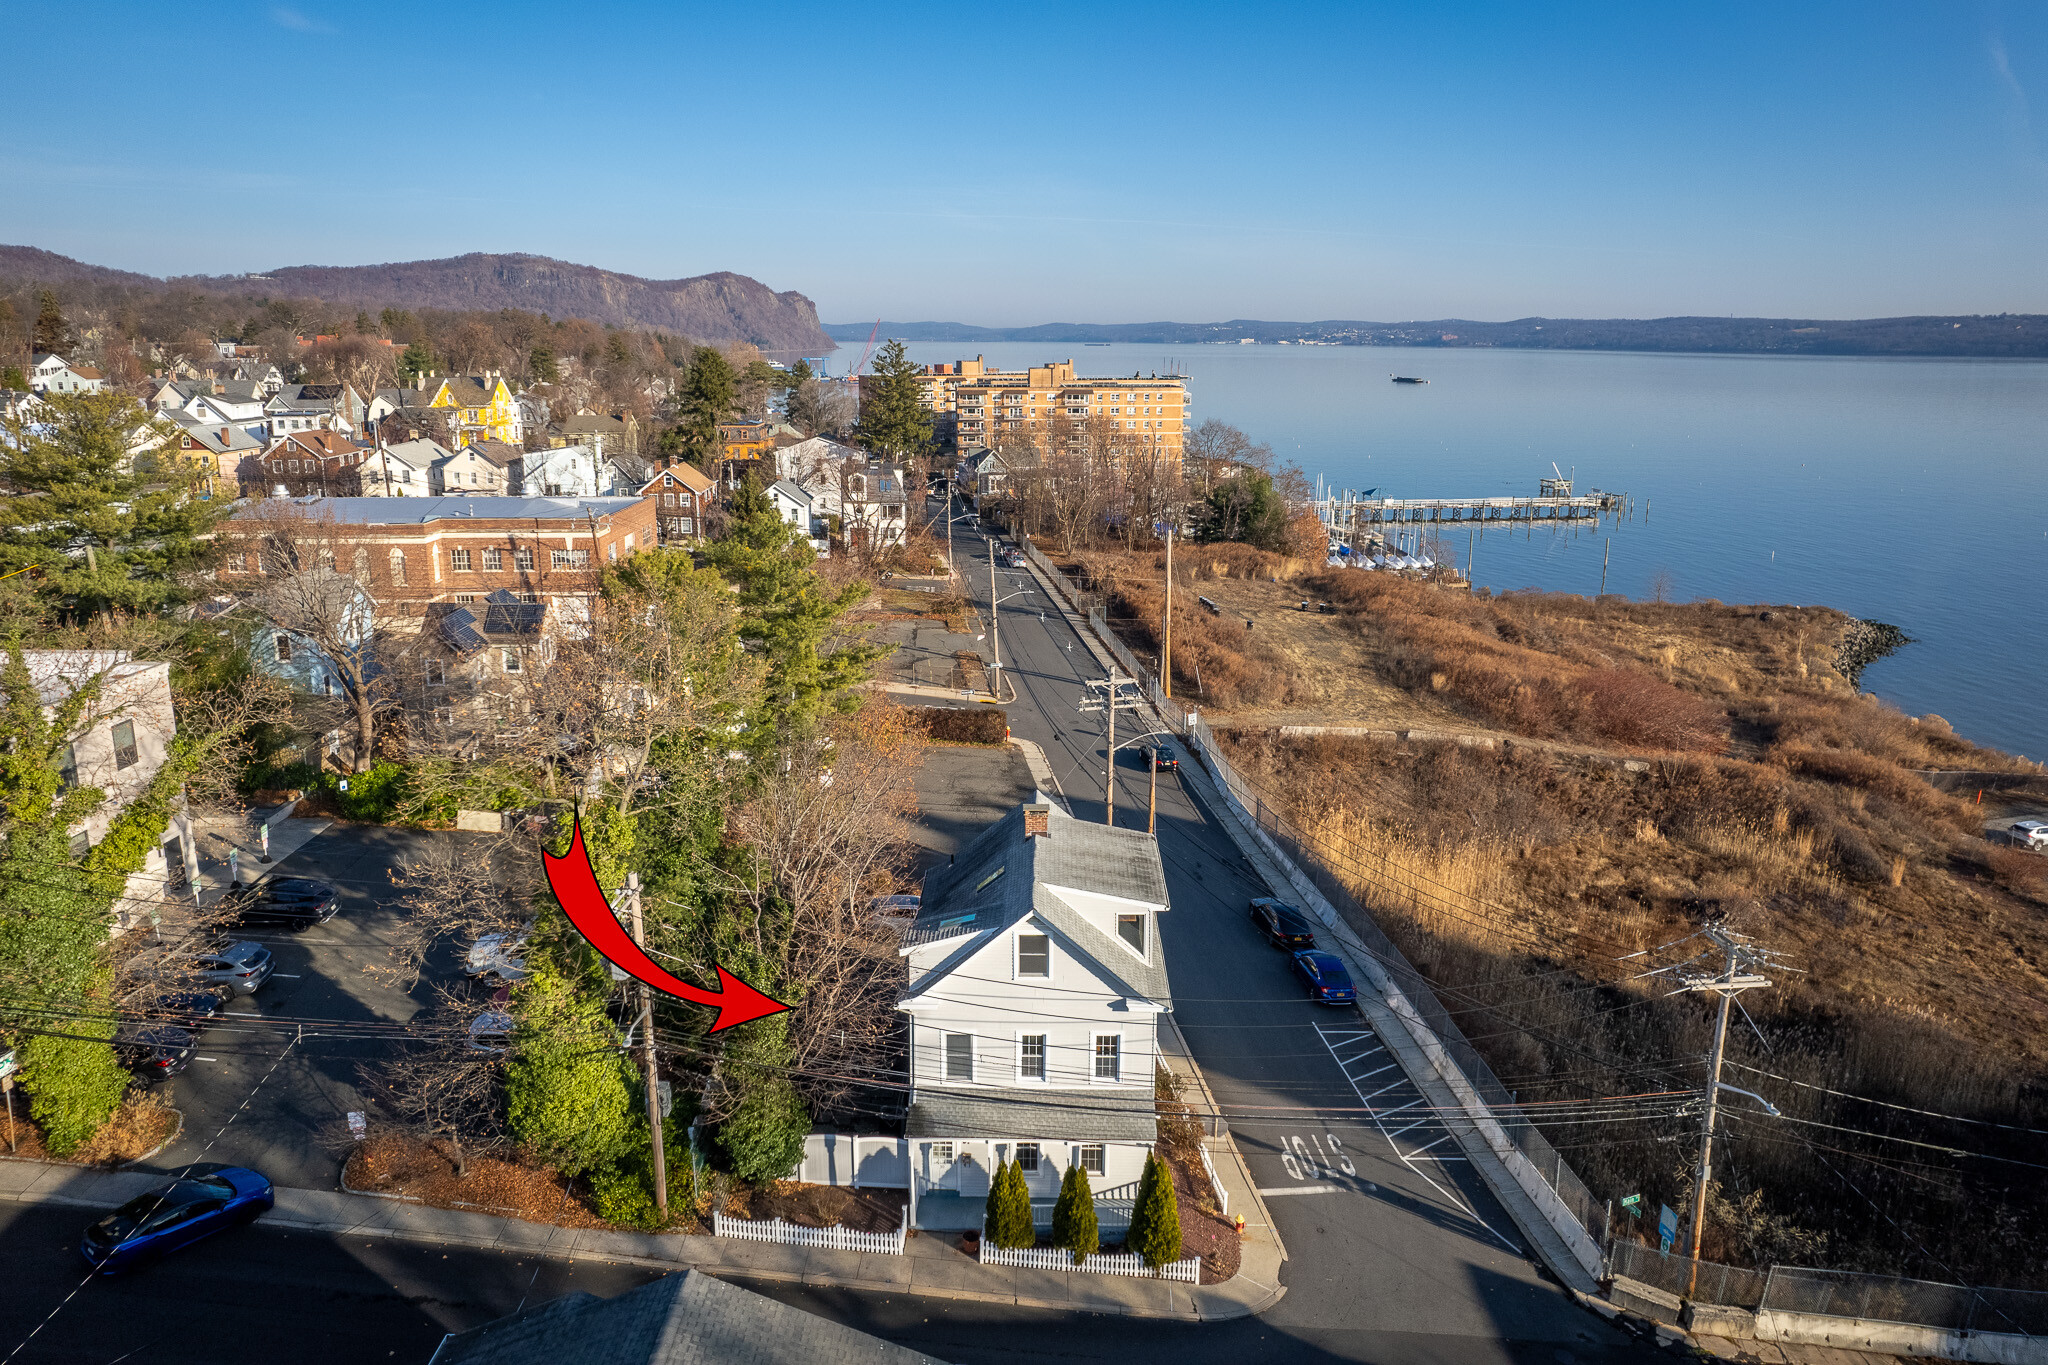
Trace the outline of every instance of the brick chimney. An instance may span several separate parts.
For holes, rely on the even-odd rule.
[[[1027,839],[1034,837],[1049,837],[1049,822],[1050,806],[1043,803],[1023,806],[1024,820],[1024,831]]]

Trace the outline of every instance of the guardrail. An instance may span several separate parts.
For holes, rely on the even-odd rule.
[[[900,1255],[904,1254],[905,1230],[901,1228],[889,1233],[866,1233],[839,1226],[816,1228],[793,1224],[777,1218],[753,1220],[730,1217],[722,1213],[713,1213],[714,1235],[739,1239],[836,1250],[869,1252]]]

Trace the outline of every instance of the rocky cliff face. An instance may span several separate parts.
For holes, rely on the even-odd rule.
[[[820,328],[814,303],[800,292],[776,292],[750,277],[724,272],[671,280],[652,280],[533,255],[480,253],[447,259],[355,267],[296,266],[269,271],[264,279],[276,292],[365,308],[395,307],[476,310],[516,308],[626,327],[660,329],[711,342],[748,340],[764,350],[819,355],[835,345]],[[215,279],[206,283],[218,287],[246,282]]]
[[[353,267],[293,266],[251,276],[180,277],[170,281],[88,264],[29,246],[0,246],[0,283],[91,286],[115,290],[162,291],[167,284],[226,297],[314,299],[373,312],[386,306],[408,309],[485,310],[516,308],[624,327],[668,331],[702,342],[747,341],[785,356],[827,354],[836,346],[819,326],[814,303],[800,292],[776,292],[751,277],[725,272],[671,280],[653,280],[528,254],[471,254],[455,258]]]

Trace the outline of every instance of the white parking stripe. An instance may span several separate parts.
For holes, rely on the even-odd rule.
[[[1363,1075],[1353,1077],[1347,1072],[1347,1078],[1359,1082],[1370,1079],[1391,1069],[1399,1063],[1389,1063]]]
[[[1306,1185],[1286,1187],[1260,1187],[1257,1192],[1263,1197],[1270,1197],[1340,1192],[1340,1187],[1329,1185]]]
[[[1455,1190],[1447,1189],[1425,1174],[1410,1156],[1403,1153],[1399,1145],[1387,1132],[1380,1116],[1376,1114],[1372,1116],[1374,1124],[1387,1139],[1390,1148],[1396,1157],[1454,1206],[1461,1209],[1516,1254],[1524,1254],[1515,1242],[1489,1225],[1477,1213],[1475,1208]],[[1351,1081],[1352,1089],[1369,1108],[1371,1097],[1365,1096],[1356,1081]],[[1397,1112],[1422,1104],[1423,1099],[1419,1091],[1416,1099],[1391,1112]],[[1424,1156],[1422,1160],[1439,1161],[1443,1159]],[[1374,1094],[1384,1093],[1395,1086],[1388,1086]],[[1321,1026],[1316,1025],[1319,1036],[1323,1036]],[[1331,1047],[1332,1057],[1336,1059],[1336,1049]],[[1326,1047],[1330,1045],[1325,1037]]]
[[[1405,1083],[1405,1077],[1387,1085],[1369,1095],[1361,1095],[1360,1097],[1363,1102],[1367,1103],[1381,1095],[1398,1088]]]

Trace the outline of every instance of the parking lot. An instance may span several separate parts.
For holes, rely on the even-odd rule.
[[[387,1053],[432,999],[425,980],[409,993],[379,979],[370,969],[386,962],[388,934],[400,912],[391,872],[440,841],[484,841],[488,836],[336,824],[269,869],[272,876],[316,878],[335,887],[341,907],[332,919],[301,932],[270,928],[237,932],[232,937],[262,942],[275,957],[275,971],[254,996],[234,998],[222,1020],[200,1034],[189,1070],[161,1085],[159,1092],[184,1114],[183,1132],[149,1164],[166,1170],[199,1159],[252,1166],[280,1185],[333,1189],[347,1144],[346,1114],[352,1110],[376,1112],[359,1087],[360,1064]]]

